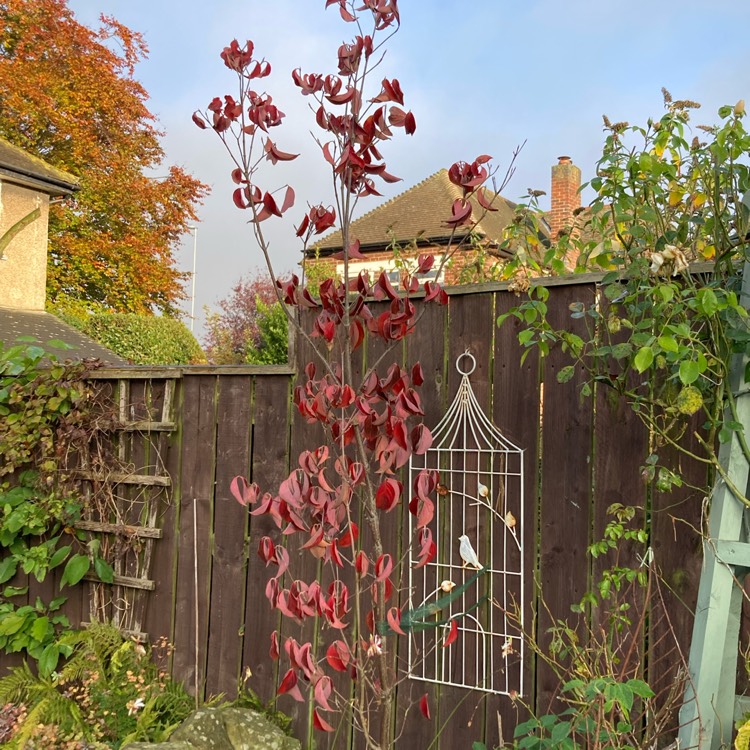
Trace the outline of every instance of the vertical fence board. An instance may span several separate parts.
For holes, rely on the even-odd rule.
[[[524,450],[524,515],[519,521],[524,547],[524,589],[519,606],[523,607],[525,631],[531,632],[534,612],[535,580],[539,499],[538,493],[540,420],[540,364],[536,349],[529,351],[522,365],[520,360],[524,351],[517,338],[522,324],[514,317],[509,317],[495,332],[493,387],[493,421],[505,436]],[[503,739],[510,740],[520,710],[524,719],[527,713],[505,696],[500,698],[495,717],[488,709],[485,742],[488,747],[500,746]],[[535,670],[534,654],[527,648],[525,654],[523,700],[533,703]],[[510,292],[496,293],[495,314],[498,318],[520,303],[518,297]],[[497,713],[502,726],[498,726]]]
[[[661,700],[667,700],[682,662],[687,661],[702,563],[701,533],[703,522],[705,493],[686,485],[666,494],[654,489],[652,504],[651,540],[656,566],[664,581],[659,598],[651,602],[652,622],[649,644],[650,684]],[[707,479],[706,466],[678,453],[676,449],[661,446],[658,450],[661,464],[677,466],[686,483],[700,488],[705,486]],[[684,443],[689,451],[700,454],[701,450],[689,427]],[[698,419],[691,422],[692,429],[699,429]],[[673,714],[673,728],[678,717]]]
[[[242,638],[245,610],[244,594],[245,568],[243,557],[248,516],[248,510],[235,501],[230,494],[230,484],[232,477],[245,471],[250,462],[250,427],[252,423],[251,404],[253,382],[250,376],[218,377],[219,387],[217,413],[214,526],[211,574],[207,662],[211,665],[206,674],[206,695],[224,693],[231,700],[237,695],[242,649]]]
[[[191,692],[195,690],[202,696],[204,687],[211,563],[210,549],[212,521],[211,517],[215,467],[216,377],[198,375],[183,378],[185,390],[183,459],[181,480],[182,494],[180,505],[180,528],[181,552],[177,566],[174,670],[175,676],[182,680]],[[198,578],[198,599],[194,595],[196,566]],[[197,521],[197,538],[194,534],[194,502]],[[194,553],[194,540],[197,540],[197,559]],[[195,622],[196,612],[198,617],[197,640]],[[198,664],[196,675],[196,649]]]
[[[258,543],[263,536],[274,536],[279,532],[270,516],[253,516],[250,520],[248,543],[248,564],[245,615],[245,632],[243,648],[243,666],[250,667],[253,677],[249,684],[264,702],[271,700],[276,693],[277,679],[277,663],[269,658],[270,634],[279,627],[279,615],[271,606],[264,594],[269,572],[257,556]],[[258,484],[262,493],[276,494],[279,484],[289,473],[289,458],[288,449],[290,380],[287,376],[256,377],[255,385],[252,466],[251,480]]]
[[[182,415],[184,393],[183,380],[177,380],[174,385],[175,391],[172,409],[176,427],[175,432],[157,437],[160,451],[164,465],[164,470],[171,480],[170,491],[161,495],[158,522],[163,537],[155,541],[152,560],[152,576],[157,588],[148,596],[144,625],[152,644],[164,636],[170,643],[174,643],[176,570],[181,542],[179,534],[179,509],[181,501],[182,457],[184,434],[184,422]]]
[[[421,363],[424,375],[424,383],[420,390],[424,413],[424,423],[431,429],[435,427],[444,413],[447,391],[445,364],[445,344],[448,322],[448,307],[432,304],[426,309],[417,331],[429,331],[429,335],[415,334],[407,339],[407,353],[406,360],[408,364]],[[419,711],[417,704],[420,697],[426,693],[430,708],[436,712],[438,691],[438,686],[433,683],[417,681],[404,678],[398,687],[396,716],[397,746],[400,750],[413,750],[425,744],[424,739],[428,731],[434,731],[436,725],[426,721]],[[406,636],[398,638],[398,660],[405,675],[408,657]],[[409,522],[408,504],[404,501],[398,521],[403,524],[404,534],[408,534]],[[404,536],[404,552],[411,541]]]
[[[544,369],[542,448],[541,474],[542,478],[541,502],[540,571],[541,597],[537,625],[537,640],[546,652],[550,642],[548,630],[558,619],[570,620],[570,604],[579,601],[589,586],[587,553],[591,526],[590,512],[592,421],[593,412],[591,399],[580,399],[579,387],[585,378],[579,365],[573,378],[564,384],[558,383],[557,373],[570,363],[570,357],[555,346],[545,360]],[[570,319],[569,304],[581,300],[588,306],[594,299],[594,287],[581,285],[555,289],[549,309],[548,321],[553,328],[563,328],[581,334],[583,330],[582,322]],[[540,714],[549,713],[558,684],[554,672],[540,660],[537,670],[536,710]]]
[[[314,450],[326,442],[325,435],[319,424],[308,424],[301,416],[297,410],[293,408],[291,424],[289,470],[298,468],[298,456],[305,450]],[[277,705],[292,717],[294,735],[300,739],[303,747],[312,746],[314,739],[311,723],[311,704],[300,704],[288,695],[279,696]],[[320,566],[313,566],[306,551],[299,549],[306,540],[299,534],[294,534],[287,537],[285,541],[291,560],[289,575],[309,583],[320,575]],[[301,644],[307,642],[314,643],[319,625],[314,618],[308,618],[301,625],[289,618],[280,617],[279,639],[282,655],[279,670],[285,672],[288,667],[288,661],[283,652],[283,643],[287,637],[293,637]],[[303,369],[310,361],[315,364],[318,378],[322,376],[324,370],[312,346],[306,341],[298,339],[297,353],[298,359],[297,377],[294,385],[304,385],[307,379]],[[271,535],[278,542],[278,532]],[[265,591],[265,577],[262,591]],[[271,491],[276,494],[278,487]]]

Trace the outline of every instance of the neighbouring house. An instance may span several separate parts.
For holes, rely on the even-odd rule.
[[[352,222],[350,241],[359,240],[361,253],[367,258],[350,261],[350,274],[355,275],[364,270],[374,276],[385,270],[392,282],[397,282],[405,265],[420,253],[429,252],[436,256],[436,267],[440,263],[451,239],[451,229],[446,223],[453,201],[462,196],[462,191],[449,180],[447,169],[443,169]],[[459,282],[467,269],[476,266],[479,272],[510,258],[509,251],[502,247],[503,233],[517,217],[516,204],[498,195],[494,203],[496,211],[484,212],[475,204],[474,216],[482,216],[476,226],[458,227],[452,238],[453,247],[462,242],[462,248],[445,268],[440,281],[450,284]],[[539,241],[546,245],[573,224],[575,212],[580,206],[581,171],[568,156],[562,156],[552,168],[551,181],[551,208],[539,230]],[[313,268],[321,274],[343,276],[342,245],[342,236],[340,230],[328,235],[309,250],[306,262],[309,270]]]
[[[52,202],[62,200],[71,195],[79,188],[75,177],[48,164],[0,138],[0,342],[7,346],[13,344],[20,336],[32,336],[43,345],[50,340],[61,340],[75,348],[60,356],[79,358],[96,358],[111,364],[125,364],[126,361],[45,311],[49,207]]]

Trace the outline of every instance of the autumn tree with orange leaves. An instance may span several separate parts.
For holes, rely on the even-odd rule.
[[[0,136],[12,143],[79,178],[81,187],[74,199],[52,207],[50,214],[50,247],[48,267],[48,299],[54,306],[77,302],[90,309],[143,313],[155,312],[172,313],[183,296],[185,276],[176,267],[173,248],[196,217],[195,208],[208,191],[206,186],[178,167],[164,168],[159,126],[147,106],[148,94],[134,76],[135,65],[148,54],[143,37],[110,17],[102,16],[98,30],[79,24],[64,0],[0,0]],[[147,175],[156,168],[159,180]]]

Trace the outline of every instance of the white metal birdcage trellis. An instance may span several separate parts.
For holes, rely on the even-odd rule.
[[[433,445],[424,455],[411,457],[409,468],[409,489],[413,494],[415,477],[425,469],[440,472],[435,511],[431,525],[437,552],[433,560],[417,570],[414,566],[419,561],[413,544],[409,571],[410,609],[420,608],[445,599],[450,590],[461,591],[460,596],[448,601],[422,629],[412,633],[407,654],[410,678],[502,694],[523,694],[524,643],[521,636],[523,625],[524,563],[522,529],[524,518],[523,450],[510,442],[484,414],[475,397],[469,379],[477,364],[468,350],[455,361],[462,380],[453,403],[433,431]],[[447,647],[442,646],[454,620],[459,636]],[[480,570],[464,561],[473,557],[466,544],[470,544]],[[414,518],[410,523],[410,539],[415,539]]]

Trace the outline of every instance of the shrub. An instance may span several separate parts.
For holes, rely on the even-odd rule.
[[[207,360],[200,346],[185,324],[175,318],[132,314],[99,313],[81,317],[64,316],[67,321],[112,351],[136,364],[170,365],[203,363]]]
[[[163,741],[194,710],[194,702],[181,685],[171,680],[157,662],[168,655],[168,647],[162,642],[152,649],[122,635],[111,625],[96,623],[86,630],[71,631],[62,636],[59,642],[71,655],[61,669],[48,677],[35,676],[26,665],[15,669],[0,681],[0,703],[14,718],[11,737],[6,737],[5,746],[12,750],[20,748],[42,748],[52,750],[98,746],[116,748],[134,741]]]

